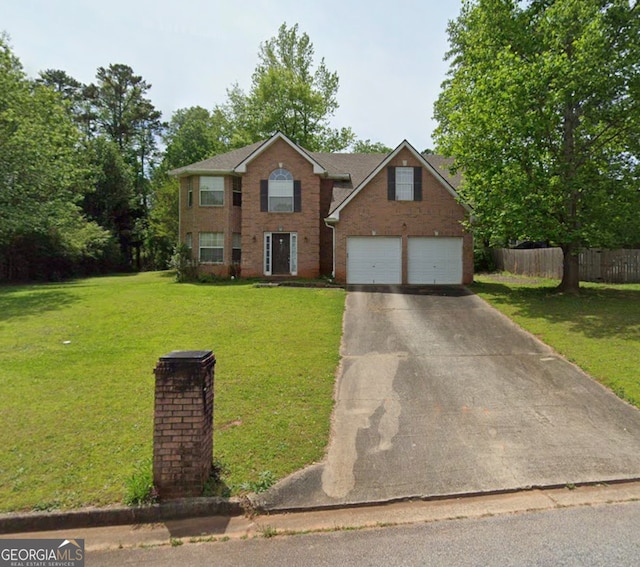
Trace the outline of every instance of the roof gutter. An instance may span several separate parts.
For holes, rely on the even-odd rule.
[[[351,180],[351,175],[347,173],[336,173],[332,174],[328,173],[325,176],[326,178],[334,180],[347,181]]]
[[[236,173],[234,169],[226,170],[197,169],[189,169],[185,170],[181,169],[176,169],[169,172],[168,173],[170,176],[178,178],[185,177],[193,175],[207,175],[211,176],[230,175],[235,175]]]

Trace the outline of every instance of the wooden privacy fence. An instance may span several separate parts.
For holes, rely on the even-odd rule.
[[[585,281],[612,283],[640,283],[640,249],[622,249],[618,250],[586,249],[579,254],[580,274],[580,280]],[[512,273],[537,277],[561,279],[562,275],[563,255],[560,248],[518,249],[493,249],[493,256],[497,269]]]

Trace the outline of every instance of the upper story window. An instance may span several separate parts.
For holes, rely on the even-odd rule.
[[[273,171],[267,180],[261,180],[261,211],[265,211],[278,213],[301,212],[301,184],[299,180],[294,180],[290,171],[280,168]]]
[[[232,182],[233,204],[235,206],[242,206],[242,177],[232,177]]]
[[[222,206],[224,203],[224,177],[200,176],[200,206]]]
[[[194,178],[190,177],[187,180],[187,205],[188,207],[192,207],[193,203],[193,179]]]
[[[270,175],[268,181],[268,208],[269,212],[293,212],[294,208],[293,198],[294,188],[293,189],[294,182],[292,174],[287,169],[276,169]]]
[[[403,200],[410,201],[414,200],[414,171],[412,167],[397,167],[395,172],[396,182],[396,200]]]
[[[404,167],[388,167],[388,200],[407,201],[422,201],[422,167]]]

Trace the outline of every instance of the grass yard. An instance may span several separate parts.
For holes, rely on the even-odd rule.
[[[553,289],[559,281],[523,278],[519,276],[497,275],[478,275],[472,290],[508,316],[522,327],[538,337],[630,403],[640,408],[640,284],[611,285],[587,283],[581,283],[582,290],[579,296],[556,293]]]
[[[341,289],[257,288],[243,282],[229,285],[176,284],[169,273],[144,274],[86,279],[62,284],[0,287],[0,406],[3,419],[0,434],[0,512],[100,505],[122,502],[126,479],[152,455],[154,368],[158,358],[172,350],[212,349],[216,355],[214,455],[229,469],[224,481],[236,492],[243,482],[256,482],[265,471],[280,477],[323,457],[329,431],[345,294]]]

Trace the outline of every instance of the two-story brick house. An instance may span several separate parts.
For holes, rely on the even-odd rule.
[[[268,278],[333,276],[338,282],[372,284],[467,284],[473,280],[472,236],[461,225],[470,210],[458,202],[455,188],[460,181],[444,169],[444,160],[438,156],[423,156],[405,141],[389,154],[338,154],[310,152],[297,145],[280,132],[268,139],[170,172],[180,180],[180,240],[192,248],[193,256],[200,261],[200,272],[226,276],[239,269],[243,277],[264,277]]]

